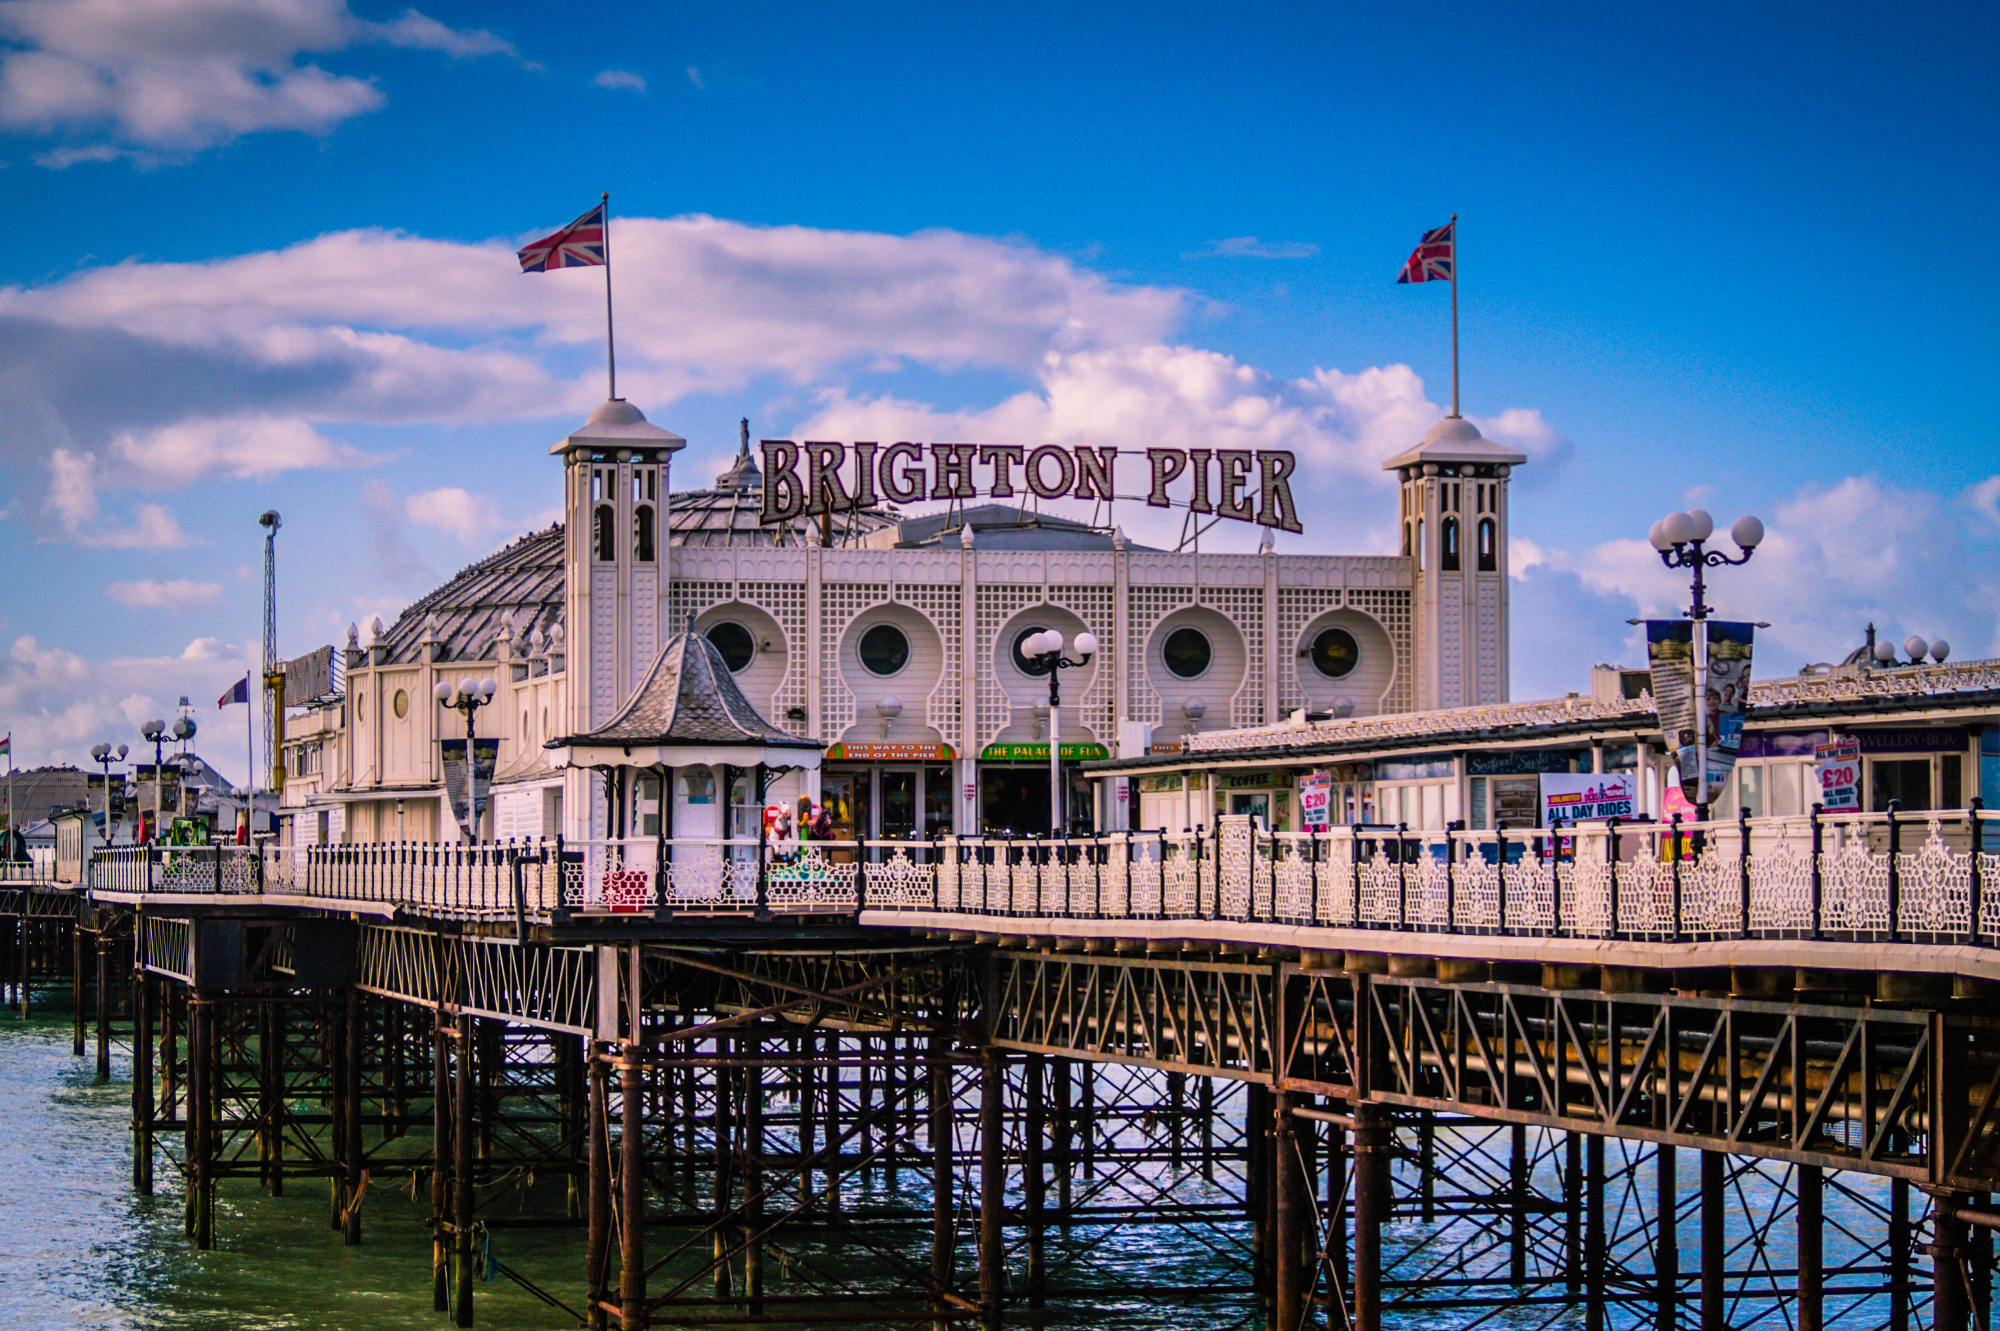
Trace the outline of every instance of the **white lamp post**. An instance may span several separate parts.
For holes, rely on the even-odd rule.
[[[1072,660],[1064,658],[1065,639],[1057,629],[1045,629],[1022,640],[1018,650],[1025,660],[1047,671],[1050,685],[1049,714],[1049,736],[1051,791],[1051,834],[1059,836],[1064,832],[1064,805],[1060,753],[1059,704],[1059,678],[1061,669],[1078,668],[1087,665],[1099,646],[1096,636],[1088,631],[1078,634],[1073,644],[1078,657]]]
[[[433,690],[436,701],[441,705],[461,710],[466,718],[466,776],[467,814],[473,839],[478,840],[477,782],[474,716],[478,708],[491,702],[497,691],[497,683],[492,677],[476,678],[467,675],[459,680],[455,692],[452,683],[440,680]]]

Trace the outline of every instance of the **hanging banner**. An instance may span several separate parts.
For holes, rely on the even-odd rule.
[[[1308,831],[1324,831],[1329,825],[1332,783],[1331,773],[1321,769],[1307,774],[1299,780],[1298,791],[1302,827]]]
[[[1857,738],[1849,737],[1815,746],[1815,776],[1820,789],[1820,802],[1825,812],[1858,811],[1861,744]]]
[[[499,740],[495,738],[476,738],[473,742],[473,759],[469,772],[466,759],[467,741],[463,739],[441,739],[444,782],[454,815],[466,840],[477,840],[479,823],[487,805],[491,781],[497,764]]]
[[[1636,810],[1636,781],[1633,773],[1601,774],[1545,774],[1538,776],[1541,804],[1540,826],[1570,825],[1586,819],[1634,818]]]
[[[1719,798],[1736,762],[1741,747],[1749,691],[1754,624],[1711,620],[1703,622],[1707,643],[1707,667],[1704,681],[1707,725],[1707,766],[1704,796],[1699,802],[1711,804]]]
[[[1742,741],[1750,683],[1754,625],[1742,622],[1673,620],[1646,623],[1652,691],[1660,724],[1668,748],[1674,751],[1682,791],[1691,804],[1709,804],[1717,797],[1734,767]],[[1705,642],[1701,701],[1705,735],[1697,736],[1696,665],[1697,641]],[[1706,750],[1706,781],[1701,780],[1702,749]]]

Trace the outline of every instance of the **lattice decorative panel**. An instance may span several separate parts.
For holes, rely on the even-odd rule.
[[[943,666],[927,707],[926,722],[950,743],[957,746],[962,731],[961,716],[962,671],[961,650],[962,591],[959,585],[898,583],[893,585],[891,598],[918,611],[937,629],[943,646]]]
[[[1244,639],[1248,659],[1244,679],[1232,701],[1231,724],[1237,726],[1260,725],[1272,720],[1264,715],[1264,685],[1269,659],[1264,638],[1263,587],[1204,587],[1201,591],[1201,604],[1218,611],[1233,623]]]
[[[889,599],[891,586],[885,583],[842,583],[822,582],[819,609],[821,619],[821,679],[820,738],[836,740],[854,723],[857,711],[856,699],[843,678],[840,663],[841,639],[847,628],[860,613]]]
[[[1106,746],[1116,746],[1115,683],[1117,672],[1122,666],[1115,655],[1116,633],[1115,588],[1103,585],[1056,585],[1049,589],[1050,601],[1075,613],[1099,639],[1100,647],[1090,685],[1080,697],[1078,716]]]
[[[1041,603],[1045,597],[1045,588],[1038,584],[995,584],[976,587],[975,640],[982,650],[990,650],[1008,620],[1025,608]],[[1011,705],[992,668],[983,664],[977,673],[979,691],[975,733],[978,747],[987,744],[1011,722]]]
[[[1133,646],[1136,661],[1143,663],[1146,659],[1147,646],[1156,625],[1169,613],[1194,603],[1192,589],[1185,587],[1133,585],[1129,588],[1126,609],[1129,639]],[[1161,699],[1147,678],[1147,670],[1140,664],[1130,672],[1129,716],[1135,721],[1158,724],[1162,717]]]
[[[1383,711],[1390,713],[1408,712],[1415,708],[1414,678],[1415,664],[1412,630],[1411,593],[1406,590],[1353,589],[1347,593],[1348,604],[1374,618],[1384,627],[1392,643],[1397,668],[1394,681],[1383,704]]]
[[[1506,691],[1502,682],[1504,662],[1501,643],[1500,604],[1500,579],[1489,575],[1481,578],[1477,590],[1477,621],[1475,631],[1475,696],[1471,701],[1477,704],[1497,703],[1505,700]]]
[[[734,598],[766,611],[777,621],[787,648],[787,667],[785,677],[775,696],[773,712],[767,719],[791,732],[803,735],[807,728],[805,722],[786,720],[788,709],[806,706],[806,587],[798,582],[743,582],[736,585]]]

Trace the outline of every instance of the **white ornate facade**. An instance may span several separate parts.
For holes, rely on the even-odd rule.
[[[346,655],[348,697],[310,736],[320,751],[319,779],[289,798],[295,839],[452,840],[437,739],[463,734],[461,716],[432,700],[436,682],[491,675],[499,694],[478,716],[479,734],[501,737],[489,836],[603,836],[606,811],[587,774],[551,769],[545,744],[603,723],[625,701],[669,634],[691,625],[722,648],[744,694],[774,724],[829,745],[822,773],[763,791],[731,790],[725,828],[743,835],[765,801],[823,798],[847,835],[867,837],[1048,828],[1048,679],[1023,669],[1013,645],[1034,629],[1095,633],[1101,649],[1084,668],[1062,671],[1058,737],[1067,758],[1180,750],[1208,731],[1271,725],[1297,712],[1360,718],[1507,699],[1506,523],[1508,471],[1523,460],[1452,419],[1386,466],[1399,471],[1406,550],[1392,555],[1178,553],[1131,546],[1120,533],[990,505],[943,519],[878,510],[844,516],[831,544],[809,518],[767,528],[756,523],[759,477],[746,448],[713,489],[671,494],[671,465],[684,442],[617,401],[551,449],[563,460],[563,528],[527,538],[463,573]]]

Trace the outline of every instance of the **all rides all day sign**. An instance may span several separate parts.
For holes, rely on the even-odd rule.
[[[885,501],[902,504],[988,497],[1002,499],[1031,494],[1040,498],[1107,502],[1117,499],[1118,447],[904,442],[893,443],[762,440],[763,485],[760,521],[766,525],[800,517],[870,508]],[[1298,468],[1293,451],[1149,447],[1143,452],[1149,482],[1144,503],[1157,508],[1185,507],[1192,513],[1239,520],[1294,533],[1303,532],[1289,481]]]

